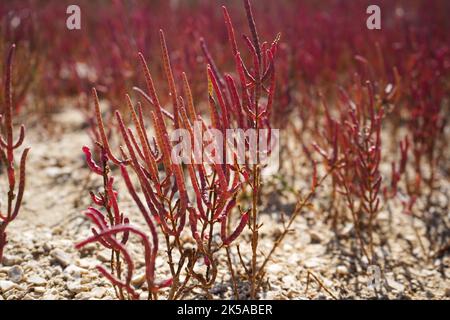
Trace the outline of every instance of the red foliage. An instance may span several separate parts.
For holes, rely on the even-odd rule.
[[[7,243],[6,227],[16,218],[19,213],[25,188],[25,166],[29,148],[24,149],[21,156],[19,168],[19,182],[16,195],[16,173],[14,155],[14,150],[20,147],[24,141],[25,133],[25,126],[21,125],[18,139],[14,142],[13,125],[13,95],[11,86],[12,80],[12,74],[13,60],[15,45],[12,45],[8,54],[5,71],[4,90],[5,103],[2,108],[2,112],[0,116],[0,120],[2,120],[2,128],[6,135],[5,137],[0,137],[0,154],[2,162],[5,167],[7,172],[8,184],[9,188],[7,194],[7,208],[5,212],[0,207],[0,263],[2,260],[4,249]]]

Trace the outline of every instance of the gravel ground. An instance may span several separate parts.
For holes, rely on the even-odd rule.
[[[97,244],[88,245],[81,252],[75,249],[74,244],[90,235],[90,224],[81,213],[89,204],[88,190],[96,187],[97,183],[84,167],[81,146],[90,142],[82,129],[82,117],[77,113],[70,110],[57,116],[58,127],[50,138],[33,129],[29,130],[26,142],[32,146],[29,162],[27,188],[23,206],[19,217],[9,228],[9,242],[0,270],[0,299],[115,299],[114,291],[108,281],[100,276],[94,266],[109,262],[109,252],[101,249]],[[351,223],[343,223],[339,230],[333,230],[326,218],[328,212],[320,206],[303,211],[268,266],[266,278],[260,298],[269,299],[450,299],[450,259],[447,251],[437,251],[426,235],[425,223],[404,214],[397,208],[385,208],[378,217],[380,238],[376,238],[379,273],[377,286],[369,286],[371,269],[358,252]],[[261,215],[263,226],[260,232],[260,248],[263,254],[268,251],[281,230],[282,213],[289,214],[293,202],[287,199],[283,205],[278,204],[280,195],[275,192],[266,196],[268,203],[263,203],[264,211]],[[218,276],[217,282],[211,293],[215,299],[233,299],[229,272],[223,271]],[[137,224],[143,223],[125,191],[120,201],[121,208]],[[143,280],[143,261],[137,260],[135,276],[133,282],[142,299],[146,298]],[[164,279],[170,272],[162,256],[163,246],[156,263],[158,277]],[[449,221],[448,204],[428,208]],[[247,298],[248,288],[246,280],[239,280],[241,298]],[[185,298],[192,299],[205,299],[203,292],[195,290]],[[442,186],[445,197],[441,196],[444,202],[450,185],[448,181]],[[248,248],[242,246],[243,259],[250,257]],[[236,249],[232,248],[232,262],[238,264]],[[138,251],[139,244],[131,241],[131,251]],[[220,262],[225,264],[225,256],[220,256]],[[168,293],[163,290],[161,298]]]

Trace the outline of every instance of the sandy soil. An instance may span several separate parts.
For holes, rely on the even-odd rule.
[[[99,187],[100,181],[90,176],[85,166],[80,148],[90,140],[82,129],[83,119],[78,112],[70,110],[56,116],[55,134],[50,137],[34,129],[29,130],[26,141],[32,148],[29,159],[27,188],[24,203],[19,217],[9,228],[9,242],[3,263],[0,267],[0,299],[115,299],[114,292],[108,281],[99,276],[94,266],[109,261],[109,252],[91,244],[81,251],[75,249],[74,244],[90,235],[90,224],[81,213],[91,203],[87,191]],[[319,204],[300,215],[267,269],[267,279],[260,297],[264,299],[436,299],[450,299],[450,259],[447,251],[438,252],[426,234],[425,224],[419,219],[413,219],[394,208],[386,208],[379,214],[379,226],[382,237],[376,239],[379,270],[379,287],[367,286],[371,277],[368,271],[367,261],[360,260],[351,223],[344,223],[339,230],[333,230],[326,218],[328,213],[325,205]],[[280,194],[274,193],[268,195],[261,218],[264,224],[261,230],[260,248],[263,253],[269,250],[272,243],[281,230],[282,213],[288,215],[294,203],[288,198],[280,205]],[[211,292],[215,298],[232,299],[232,290],[229,273],[225,272],[218,274],[218,282]],[[142,223],[138,213],[127,193],[122,191],[120,202],[122,211],[127,212],[134,224]],[[134,282],[142,298],[146,298],[142,279],[143,261],[138,259]],[[447,203],[428,209],[450,221]],[[161,255],[157,260],[158,275],[162,279],[168,275],[168,269]],[[240,281],[241,298],[247,298],[248,288],[245,281]],[[195,291],[185,298],[204,299],[203,292]],[[445,182],[442,193],[448,198],[450,184]],[[131,242],[131,251],[138,251],[139,243]],[[241,247],[245,259],[249,256],[249,248]],[[233,248],[233,262],[238,265],[237,253]],[[418,241],[419,234],[423,248]],[[223,264],[226,257],[220,257]],[[448,230],[440,230],[448,235]]]

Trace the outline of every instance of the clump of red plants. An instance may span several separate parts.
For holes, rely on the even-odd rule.
[[[342,100],[346,109],[341,116],[341,123],[335,123],[335,136],[334,155],[338,154],[337,149],[341,149],[341,160],[344,164],[334,174],[340,193],[344,197],[352,218],[361,249],[369,262],[374,262],[373,231],[376,219],[380,209],[380,201],[382,177],[380,173],[381,149],[381,133],[383,114],[383,108],[375,102],[374,87],[369,81],[366,85],[368,98],[364,99],[363,87],[360,82],[356,84],[356,100],[352,100],[343,92]],[[366,238],[361,232],[366,231]]]
[[[244,37],[253,61],[252,67],[246,67],[242,59],[234,37],[234,31],[227,9],[223,8],[241,91],[240,95],[234,77],[230,74],[221,75],[210,56],[207,72],[209,111],[210,124],[197,113],[187,75],[183,73],[183,96],[178,93],[164,34],[160,30],[160,41],[164,71],[166,75],[172,107],[170,112],[161,105],[150,71],[142,54],[139,57],[146,80],[147,90],[136,89],[149,108],[155,136],[150,139],[145,122],[145,110],[139,101],[136,107],[128,94],[126,100],[133,127],[127,127],[120,112],[116,110],[115,115],[125,147],[120,147],[121,157],[115,156],[112,151],[104,127],[96,91],[93,91],[100,142],[102,165],[96,165],[88,148],[83,149],[90,169],[103,177],[105,192],[97,196],[92,195],[93,201],[105,210],[107,215],[91,207],[86,214],[97,224],[93,236],[76,246],[80,248],[87,243],[95,241],[112,250],[111,271],[107,272],[103,267],[98,268],[117,288],[118,298],[125,298],[123,291],[127,292],[127,298],[137,298],[130,284],[133,265],[125,244],[130,234],[139,235],[146,249],[145,257],[148,298],[156,299],[158,290],[163,286],[169,286],[168,299],[181,299],[195,287],[201,288],[207,297],[211,297],[210,290],[215,282],[219,265],[217,254],[221,249],[226,251],[235,297],[239,298],[236,275],[231,260],[230,246],[247,226],[251,232],[252,259],[248,269],[242,261],[251,286],[251,297],[255,298],[262,276],[262,268],[257,270],[258,231],[259,227],[257,202],[261,181],[261,167],[258,161],[252,165],[248,159],[242,164],[237,161],[237,154],[232,154],[234,164],[217,163],[214,157],[226,147],[216,144],[208,130],[212,129],[223,133],[230,128],[253,129],[270,129],[269,122],[275,86],[275,57],[279,36],[270,45],[266,43],[260,44],[249,1],[244,1],[252,37]],[[130,224],[119,211],[116,194],[112,188],[112,178],[108,177],[107,161],[120,167],[122,177],[130,194],[145,220],[151,236],[151,243],[146,234]],[[213,143],[213,147],[199,164],[194,158],[199,156],[193,152],[184,156],[188,158],[184,165],[172,160],[173,146],[169,140],[169,133],[182,127],[191,134],[185,142],[204,150]],[[164,240],[171,279],[158,286],[154,281],[155,261],[158,252],[158,233]],[[251,188],[252,202],[248,209],[243,209],[237,200],[246,187]],[[195,244],[193,248],[187,246],[182,234],[188,226]],[[128,265],[127,276],[121,276],[120,263],[121,256]],[[193,132],[197,130],[207,137],[199,140]],[[257,159],[262,150],[256,150]],[[246,147],[251,141],[243,140]],[[119,234],[123,234],[121,240],[116,239]],[[133,172],[136,180],[129,175]],[[107,224],[105,217],[110,217]]]
[[[120,146],[120,157],[113,154],[109,141],[115,129],[105,130],[96,91],[93,91],[97,129],[93,130],[102,165],[96,165],[88,148],[84,149],[90,169],[103,177],[105,192],[91,199],[107,213],[91,208],[86,212],[97,226],[92,237],[77,246],[95,241],[112,250],[110,273],[102,267],[98,269],[113,283],[119,298],[138,298],[130,283],[133,270],[132,259],[126,248],[129,235],[138,235],[144,245],[146,254],[146,274],[148,297],[156,299],[162,287],[168,287],[168,299],[180,299],[196,288],[201,288],[209,299],[220,266],[217,253],[224,249],[236,299],[241,297],[238,284],[240,278],[248,281],[250,298],[255,299],[264,282],[265,269],[275,251],[289,232],[294,221],[303,211],[312,208],[312,201],[327,177],[331,177],[331,205],[333,226],[337,228],[340,220],[347,219],[339,206],[343,204],[350,217],[361,253],[371,265],[377,263],[374,235],[378,230],[377,216],[387,202],[406,192],[409,197],[405,207],[410,212],[418,196],[423,174],[420,164],[424,156],[430,165],[431,175],[427,180],[432,191],[435,163],[443,157],[435,150],[446,123],[440,115],[443,88],[438,85],[432,95],[436,100],[426,99],[424,92],[436,78],[404,75],[405,67],[398,58],[388,62],[383,52],[384,44],[375,43],[374,53],[363,50],[366,56],[355,54],[351,69],[358,75],[341,79],[343,85],[335,88],[327,82],[323,93],[312,89],[301,96],[300,102],[308,109],[300,111],[301,131],[294,127],[295,135],[311,165],[312,181],[306,194],[298,193],[294,209],[267,254],[261,255],[258,248],[259,236],[259,200],[262,194],[262,171],[265,167],[259,163],[216,164],[208,161],[202,164],[176,163],[170,158],[175,149],[168,137],[176,129],[186,129],[191,134],[185,142],[205,148],[211,141],[196,141],[194,131],[205,133],[210,128],[223,132],[229,128],[254,129],[271,129],[271,122],[281,120],[271,114],[277,89],[275,85],[279,76],[275,70],[275,58],[279,50],[279,34],[272,43],[260,41],[250,1],[243,1],[251,36],[242,36],[248,51],[242,56],[237,44],[233,24],[226,8],[222,8],[236,73],[222,73],[204,38],[199,41],[206,65],[208,90],[207,101],[209,122],[201,116],[186,73],[181,73],[182,95],[178,90],[164,34],[160,30],[160,42],[164,72],[167,82],[163,87],[169,91],[168,97],[162,99],[158,96],[153,79],[143,55],[138,54],[146,81],[146,90],[134,86],[135,93],[144,101],[135,103],[127,94],[126,103],[132,121],[129,127],[121,112],[116,111],[115,116],[124,146]],[[383,160],[382,128],[387,124],[398,124],[405,101],[412,98],[417,101],[416,107],[409,112],[408,127],[412,133],[393,143],[401,148],[398,163],[389,158],[391,166],[390,177],[384,177],[382,168]],[[129,222],[118,209],[117,198],[108,169],[110,165],[119,167],[130,195],[144,218],[149,229],[150,237]],[[170,280],[155,282],[155,259],[159,252],[159,237],[165,242],[167,262],[170,270]],[[408,157],[411,152],[414,157],[415,180],[412,185],[408,178]],[[319,83],[330,77],[335,80],[339,68],[330,66]],[[304,140],[305,133],[314,140],[315,155]],[[150,137],[145,117],[150,114],[154,135]],[[331,48],[344,56],[354,54],[346,48]],[[242,256],[240,249],[246,245],[250,247],[251,257]],[[234,248],[242,269],[232,263]],[[126,262],[128,273],[122,276],[121,260]],[[208,157],[213,158],[221,147],[215,146]],[[164,108],[161,101],[171,101],[172,109]],[[191,245],[185,238],[186,230],[190,231]],[[283,78],[287,68],[283,60],[281,68]],[[315,101],[322,101],[323,110],[315,106]],[[188,153],[187,160],[193,160],[197,155]],[[238,246],[233,243],[240,235],[242,240]],[[224,53],[220,51],[220,62],[224,61]],[[290,92],[281,92],[284,100]],[[329,100],[337,102],[329,108]],[[250,201],[242,200],[247,193]],[[445,74],[440,68],[436,75]],[[442,63],[432,67],[444,68]],[[249,57],[251,64],[243,62]],[[389,67],[392,62],[399,65]]]
[[[12,76],[13,58],[16,45],[12,45],[10,49],[7,57],[4,80],[4,98],[5,103],[2,107],[1,111],[0,118],[2,124],[1,128],[4,135],[0,137],[0,143],[1,169],[6,170],[7,176],[7,182],[8,188],[7,195],[6,208],[0,208],[0,262],[2,261],[4,250],[7,243],[8,243],[6,230],[9,224],[18,216],[22,202],[25,188],[25,166],[29,148],[24,149],[21,156],[18,175],[16,169],[15,154],[15,150],[21,146],[25,137],[25,126],[21,125],[18,138],[14,141],[13,122],[13,97],[11,85],[12,81]],[[16,182],[18,177],[18,185]]]
[[[440,1],[415,1],[407,15],[402,8],[404,2],[383,2],[383,32],[355,28],[355,20],[365,21],[365,4],[361,2],[322,4],[303,2],[258,0],[253,8],[249,0],[243,0],[245,15],[233,22],[229,14],[238,8],[234,3],[222,8],[225,26],[218,28],[220,11],[209,1],[196,1],[192,6],[168,1],[150,3],[115,1],[109,6],[84,0],[81,5],[88,8],[83,31],[62,36],[55,16],[62,4],[42,5],[42,10],[21,10],[22,2],[11,1],[11,7],[0,4],[1,40],[0,49],[15,40],[27,43],[26,50],[17,53],[19,65],[12,68],[15,45],[11,46],[5,66],[1,102],[0,169],[7,179],[7,204],[0,207],[0,263],[7,243],[7,227],[19,214],[25,188],[25,166],[29,148],[24,148],[18,166],[14,157],[24,141],[25,127],[21,126],[15,140],[14,120],[27,96],[44,102],[44,109],[53,104],[44,101],[59,95],[66,97],[85,92],[77,101],[85,116],[93,144],[82,148],[90,172],[102,182],[101,190],[89,193],[92,204],[84,213],[93,224],[91,236],[75,246],[79,249],[93,242],[111,252],[109,264],[98,266],[98,271],[111,283],[118,299],[141,299],[138,288],[147,292],[147,299],[182,299],[198,289],[210,299],[222,268],[227,268],[235,299],[250,297],[255,300],[265,284],[266,267],[302,212],[314,209],[313,200],[321,187],[329,192],[328,218],[337,234],[350,222],[359,255],[370,264],[377,264],[377,245],[382,243],[382,230],[377,218],[390,204],[399,200],[412,219],[422,219],[429,234],[436,216],[429,217],[439,192],[447,193],[440,183],[448,177],[447,145],[450,86],[450,41],[446,11],[448,4]],[[307,191],[296,193],[294,208],[287,220],[280,213],[281,229],[267,253],[260,250],[261,207],[265,193],[262,158],[273,150],[271,145],[262,151],[256,142],[256,161],[247,155],[243,164],[232,151],[233,163],[216,163],[218,155],[233,149],[230,144],[219,145],[210,133],[212,129],[226,136],[227,129],[273,131],[276,126],[292,137],[279,147],[291,159],[281,158],[280,179],[293,179],[291,190],[306,181],[296,174],[302,169],[298,159],[305,160],[311,183],[307,182]],[[120,202],[126,197],[118,187],[122,181],[145,223],[144,228],[131,218],[133,212],[122,212]],[[435,250],[444,253],[448,251],[448,229],[444,212],[438,221],[444,234]],[[134,282],[139,259],[133,253],[137,242],[143,255],[145,275]],[[173,158],[179,144],[196,146],[178,162]],[[167,263],[169,274],[162,277],[155,268],[158,256]],[[250,36],[242,35],[244,50],[240,49],[235,30],[240,30],[248,24]],[[102,108],[98,96],[119,105],[114,113]],[[161,63],[146,64],[154,50],[161,50]],[[175,143],[169,139],[179,128],[190,132]],[[139,84],[140,77],[145,78],[145,88],[133,87],[134,96],[125,94],[130,86]],[[275,30],[283,30],[269,41],[263,41],[261,36]],[[145,32],[157,29],[164,23],[173,27],[165,33]],[[200,164],[195,150],[208,150]],[[415,231],[425,256],[429,256],[419,234]],[[245,137],[241,143],[250,150],[252,141]],[[260,15],[265,23],[256,27],[255,17]],[[59,53],[63,51],[71,53],[70,59]],[[169,54],[168,44],[177,44]],[[92,95],[85,93],[95,83]],[[191,14],[194,7],[199,19]]]

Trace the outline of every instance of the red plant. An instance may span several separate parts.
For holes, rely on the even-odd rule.
[[[109,133],[103,122],[97,96],[94,89],[96,128],[92,130],[105,159],[119,167],[129,193],[145,220],[151,235],[144,246],[149,249],[148,278],[149,296],[156,298],[153,263],[158,249],[158,234],[164,238],[171,277],[168,299],[182,298],[191,288],[200,287],[208,297],[217,275],[219,250],[226,250],[235,298],[239,297],[236,274],[230,258],[235,240],[248,228],[252,253],[248,260],[240,257],[250,288],[250,298],[256,298],[264,278],[265,266],[301,211],[310,206],[318,188],[328,176],[332,176],[332,205],[335,228],[340,207],[334,206],[335,196],[344,202],[353,222],[362,253],[371,263],[376,260],[374,234],[377,230],[377,215],[382,209],[381,194],[386,201],[396,196],[403,177],[410,201],[405,206],[411,210],[420,195],[421,182],[426,180],[432,191],[438,163],[442,163],[442,139],[446,120],[441,113],[448,82],[448,37],[440,31],[438,39],[429,42],[422,39],[433,34],[433,28],[425,26],[420,37],[409,31],[410,18],[394,17],[383,33],[360,31],[348,17],[363,15],[362,4],[336,4],[331,7],[333,15],[304,4],[282,6],[261,0],[253,9],[248,0],[244,0],[246,17],[233,24],[227,9],[222,8],[226,26],[221,33],[216,32],[215,19],[185,22],[181,9],[164,7],[167,17],[187,26],[190,42],[203,30],[199,48],[206,63],[208,121],[201,114],[199,94],[206,92],[202,73],[196,72],[199,65],[198,52],[186,42],[184,34],[168,34],[168,38],[180,48],[169,55],[164,33],[160,30],[159,43],[162,53],[162,66],[150,72],[143,54],[139,54],[147,89],[133,88],[143,103],[126,96],[126,108],[114,112],[122,145],[118,155],[113,150],[114,126]],[[298,199],[294,212],[267,256],[261,260],[258,249],[260,221],[258,203],[262,193],[262,165],[259,158],[265,150],[256,149],[256,163],[247,158],[245,163],[215,163],[214,159],[230,146],[216,144],[208,132],[211,128],[223,134],[229,129],[271,129],[274,123],[294,132],[298,142],[293,148],[302,149],[311,165],[312,179],[309,194]],[[149,55],[152,34],[129,38],[124,25],[107,19],[103,26],[110,26],[116,43],[109,61],[97,52],[93,68],[98,76],[106,69],[105,78],[98,87],[122,97],[127,83],[136,83],[138,73],[130,62],[128,48],[138,48]],[[133,268],[124,249],[109,240],[127,232],[143,237],[123,221],[110,221],[110,226],[101,227],[90,241],[102,242],[124,258],[129,270]],[[382,125],[392,125],[394,136],[404,123],[406,116],[409,139],[400,143],[400,158],[398,164],[382,154]],[[199,164],[196,152],[181,154],[181,163],[172,158],[184,144],[204,148],[213,147]],[[243,36],[246,50],[241,52],[235,37],[235,27],[244,23],[249,24],[250,36]],[[115,286],[134,298],[128,282],[117,273],[107,276]],[[280,28],[284,31],[282,44],[278,35],[271,43],[260,40],[260,33]],[[392,170],[389,185],[382,182],[382,158],[390,162]],[[408,152],[413,155],[415,176],[412,184],[408,178]],[[272,20],[262,13],[274,9],[287,19]],[[172,143],[169,137],[180,129],[188,130],[189,134]],[[141,13],[134,13],[129,21],[147,27]],[[324,161],[319,163],[305,139],[317,141],[314,148]],[[257,30],[254,17],[260,13],[266,22],[262,29]],[[420,3],[413,6],[420,22],[430,13],[420,11]],[[195,246],[187,248],[183,234],[187,229]],[[221,46],[228,38],[233,60]],[[251,204],[239,199],[247,190],[250,194]],[[209,3],[199,6],[202,11],[212,15]],[[318,93],[326,109],[316,108]],[[424,163],[431,167],[431,175],[427,178]],[[235,62],[235,72],[224,73]],[[168,91],[167,95],[158,95],[154,82],[160,91]],[[151,119],[153,137],[150,133],[147,117]],[[303,20],[289,11],[301,12]],[[207,137],[197,141],[196,132]],[[325,168],[325,176],[318,178],[320,170]],[[300,28],[293,27],[298,21],[303,21]],[[111,38],[100,46],[110,46]],[[252,141],[243,140],[247,149]],[[199,266],[206,267],[200,272],[196,271]],[[157,22],[148,22],[153,29]],[[368,79],[366,88],[361,79]],[[120,4],[114,10],[126,8]],[[438,29],[444,29],[439,19]],[[91,163],[92,171],[99,170]],[[80,87],[86,85],[81,78]],[[80,60],[86,61],[81,53]]]
[[[400,157],[398,165],[395,161],[391,161],[391,179],[389,187],[384,187],[383,190],[384,198],[387,200],[396,196],[398,192],[398,185],[403,175],[405,174],[408,157],[409,145],[409,140],[406,136],[399,144],[400,153]]]
[[[345,128],[342,128],[343,132],[343,137],[348,145],[343,150],[346,164],[344,169],[354,171],[350,176],[346,173],[340,175],[340,184],[344,188],[343,192],[347,200],[347,204],[351,212],[358,234],[363,220],[362,216],[366,216],[367,222],[368,244],[370,257],[364,248],[361,234],[358,235],[361,242],[361,248],[366,255],[369,261],[373,261],[374,257],[373,240],[373,231],[375,220],[380,208],[380,200],[379,196],[382,179],[379,168],[381,159],[381,123],[383,115],[383,108],[377,109],[375,105],[373,88],[371,83],[367,83],[369,100],[366,112],[359,110],[349,110],[350,121],[345,124]],[[355,196],[359,201],[359,205],[356,209]],[[366,122],[368,116],[369,123]]]
[[[251,41],[246,35],[244,38],[252,57],[253,63],[252,69],[245,66],[237,48],[233,27],[226,8],[223,8],[230,41],[236,60],[236,66],[241,84],[242,92],[241,103],[249,122],[248,126],[257,131],[257,142],[259,139],[259,131],[263,128],[270,128],[270,118],[272,110],[273,97],[275,93],[275,64],[274,59],[278,46],[280,35],[279,33],[270,46],[265,42],[261,44],[254,19],[250,1],[244,1],[247,19],[251,34]],[[248,274],[250,282],[250,297],[255,300],[258,290],[258,275],[261,276],[259,272],[257,264],[258,250],[258,230],[260,226],[259,222],[258,201],[260,195],[261,181],[261,170],[260,153],[265,150],[259,150],[259,142],[258,142],[256,152],[256,161],[251,168],[252,172],[250,186],[252,190],[252,199],[251,212],[249,220],[249,227],[252,233],[251,245],[252,251],[251,268]],[[265,105],[260,102],[263,94],[267,94],[267,101]],[[230,80],[230,88],[235,87]]]
[[[206,291],[213,284],[217,273],[216,266],[217,262],[214,254],[218,248],[213,247],[213,231],[216,224],[222,224],[221,233],[223,243],[227,245],[235,240],[247,222],[248,214],[244,212],[234,233],[226,236],[226,220],[235,203],[235,194],[240,188],[242,175],[237,167],[214,164],[207,168],[213,172],[209,173],[203,164],[187,164],[191,183],[196,191],[195,200],[190,205],[182,166],[172,161],[171,157],[173,149],[168,138],[168,129],[164,117],[168,118],[174,128],[184,128],[193,133],[195,122],[199,120],[202,124],[200,130],[204,131],[208,126],[196,116],[188,82],[185,75],[184,80],[187,102],[187,112],[182,98],[177,95],[164,36],[161,30],[160,35],[164,65],[174,106],[173,115],[161,107],[149,70],[142,55],[140,57],[147,81],[148,96],[144,91],[139,91],[149,103],[153,105],[152,118],[156,133],[156,137],[149,141],[145,127],[142,106],[138,105],[137,113],[128,95],[127,103],[137,135],[130,128],[126,128],[120,113],[116,112],[117,121],[128,152],[121,148],[122,158],[127,160],[120,160],[112,154],[106,135],[100,113],[98,101],[94,90],[97,119],[102,145],[105,149],[105,154],[117,165],[121,166],[122,175],[129,191],[149,226],[154,242],[154,248],[157,248],[157,235],[154,220],[166,240],[169,264],[173,279],[169,296],[170,300],[182,295],[191,277],[196,279]],[[187,214],[193,237],[198,245],[196,252],[186,252],[179,237],[185,226]],[[141,201],[129,176],[126,165],[131,167],[136,174],[146,202]],[[222,117],[218,117],[212,108],[213,128],[225,128],[229,125],[225,121],[227,111],[223,109]],[[207,268],[205,276],[194,272],[193,267],[200,257],[204,258]],[[180,273],[187,258],[189,271],[184,283],[180,283]],[[178,250],[181,257],[177,264],[173,260],[172,250]],[[157,164],[163,164],[166,173],[165,177],[160,177]],[[204,144],[203,140],[194,142]],[[201,231],[196,231],[200,225]]]
[[[86,158],[86,162],[90,170],[103,178],[103,185],[104,191],[96,195],[90,191],[91,198],[94,204],[101,207],[106,211],[106,215],[102,212],[94,207],[89,207],[85,213],[86,216],[91,219],[98,229],[91,228],[97,242],[98,241],[105,247],[111,250],[111,256],[110,265],[111,273],[109,273],[101,266],[98,267],[99,271],[106,276],[110,280],[115,277],[115,281],[112,281],[117,297],[121,299],[125,299],[124,290],[134,299],[136,296],[128,281],[121,282],[122,272],[121,255],[124,251],[122,247],[126,245],[129,237],[129,231],[124,232],[120,242],[116,240],[116,233],[110,237],[100,238],[99,234],[107,230],[112,229],[119,225],[129,224],[129,220],[120,212],[117,200],[117,193],[113,188],[114,178],[109,176],[110,170],[108,164],[108,158],[101,147],[101,166],[97,165],[92,156],[90,148],[84,146],[83,151]],[[132,263],[127,253],[123,253],[129,270],[132,274]]]
[[[15,102],[13,106],[13,111],[17,114],[21,112],[26,98],[35,93],[37,85],[38,75],[43,58],[42,52],[36,49],[42,46],[40,33],[38,31],[38,16],[35,10],[24,7],[24,2],[16,3],[0,4],[0,52],[8,51],[12,43],[17,45],[15,52],[16,60],[14,69],[12,72],[12,86],[14,87],[13,98]],[[0,105],[7,105],[6,97],[0,95]],[[5,84],[1,78],[0,83],[3,88]],[[26,106],[30,107],[30,103]],[[1,71],[6,73],[6,70]]]
[[[383,108],[376,100],[373,86],[371,82],[366,82],[367,94],[364,94],[363,87],[358,79],[356,80],[354,96],[350,96],[347,92],[341,90],[340,120],[331,119],[331,112],[326,105],[327,129],[323,135],[323,146],[329,146],[332,151],[330,154],[317,144],[313,146],[326,161],[328,168],[339,163],[338,169],[333,171],[333,198],[335,195],[334,188],[343,196],[353,221],[356,233],[362,252],[369,262],[374,262],[373,232],[377,215],[380,209],[380,199],[382,178],[380,173],[381,151],[381,133],[383,114]],[[394,180],[394,188],[398,180]],[[395,172],[395,179],[399,173]],[[401,170],[405,169],[403,163]],[[336,216],[333,223],[336,224]]]
[[[139,237],[144,248],[146,271],[145,275],[149,293],[148,299],[157,298],[157,291],[161,288],[170,285],[171,279],[160,284],[155,284],[155,261],[158,250],[158,239],[153,222],[151,220],[147,220],[152,235],[151,242],[146,234],[130,224],[128,218],[123,215],[120,211],[117,199],[117,192],[113,188],[114,179],[109,174],[108,158],[102,146],[101,148],[102,152],[101,156],[102,166],[96,164],[88,147],[83,147],[83,151],[86,157],[86,161],[88,166],[93,173],[102,176],[103,180],[104,191],[96,195],[92,192],[90,193],[92,201],[106,211],[106,215],[101,211],[93,207],[89,207],[85,214],[94,223],[97,228],[92,228],[93,236],[75,245],[79,249],[90,242],[98,242],[106,248],[111,249],[110,271],[108,271],[102,266],[97,267],[100,273],[108,279],[112,284],[119,299],[137,299],[139,296],[131,285],[134,268],[133,260],[126,247],[130,234]],[[131,183],[124,167],[122,167],[122,173],[128,186]],[[121,259],[125,260],[127,267],[127,273],[123,276],[122,263]],[[135,189],[131,189],[132,196],[136,197]],[[118,234],[122,234],[121,239],[117,239]]]
[[[257,200],[259,195],[261,167],[258,155],[269,150],[256,150],[256,159],[246,158],[245,163],[239,163],[237,153],[227,145],[218,145],[211,132],[219,132],[225,135],[227,130],[239,125],[243,130],[268,128],[275,89],[275,71],[274,58],[279,37],[270,45],[260,45],[248,0],[246,8],[253,41],[246,37],[245,41],[252,54],[253,64],[251,69],[244,65],[237,48],[230,19],[224,7],[224,13],[242,92],[240,97],[233,76],[227,74],[222,78],[211,57],[207,69],[209,110],[212,124],[207,124],[203,118],[197,114],[187,76],[183,73],[184,99],[177,91],[164,34],[160,30],[160,42],[164,68],[172,104],[171,112],[162,107],[150,72],[142,54],[138,54],[146,77],[147,91],[135,89],[152,109],[150,113],[156,136],[150,140],[146,130],[143,107],[139,102],[136,108],[127,94],[127,105],[134,129],[127,127],[119,111],[114,112],[126,148],[121,147],[121,158],[113,155],[103,124],[96,91],[93,91],[100,140],[98,144],[105,150],[102,158],[107,158],[120,167],[122,175],[129,192],[144,218],[152,235],[154,250],[157,250],[157,228],[166,240],[168,262],[172,278],[168,299],[182,298],[192,287],[199,286],[210,296],[209,290],[215,282],[218,264],[217,252],[224,247],[230,257],[229,247],[248,224],[252,232],[253,267],[252,284],[252,298],[255,297],[257,287],[256,262],[259,222],[258,224]],[[184,129],[190,134],[177,142],[194,146],[182,159],[190,179],[185,178],[183,164],[173,159],[175,149],[168,137],[177,129]],[[233,221],[231,213],[237,204],[236,198],[246,184],[250,185],[254,197],[251,209],[243,210],[238,206],[240,214],[239,221],[232,232],[229,226]],[[186,250],[180,235],[188,224],[196,246],[195,250]],[[119,251],[123,251],[98,231],[92,240],[102,241]],[[92,170],[100,175],[103,171],[94,162],[86,148],[88,163]],[[232,163],[218,162],[218,154],[224,155],[227,150],[231,150]],[[145,202],[137,192],[129,173],[130,167],[135,174]],[[193,269],[202,259],[207,268],[202,275]],[[234,271],[229,259],[229,266],[233,279],[235,295],[238,296]],[[187,271],[182,281],[181,272],[185,266]],[[267,94],[267,102],[261,103],[263,94]],[[188,195],[188,185],[192,186],[193,194]],[[221,242],[217,243],[216,232],[220,235]],[[251,141],[243,140],[244,145],[248,147]],[[177,262],[174,255],[175,249],[179,253]],[[124,230],[112,225],[111,230]],[[197,147],[204,152],[199,156]],[[162,166],[164,175],[157,170]],[[122,287],[129,292],[127,283]],[[148,288],[154,288],[152,282]],[[102,234],[110,235],[113,231]],[[111,281],[117,285],[119,281]]]
[[[440,77],[436,76],[443,72],[435,70],[428,66],[420,66],[416,66],[423,70],[419,79],[413,79],[411,85],[411,97],[413,101],[408,125],[412,136],[412,152],[414,159],[414,169],[416,174],[415,181],[416,187],[414,192],[417,196],[424,192],[420,191],[422,181],[426,183],[429,190],[428,194],[430,198],[435,188],[436,170],[442,160],[445,141],[443,141],[444,137],[444,130],[447,120],[442,113],[444,94],[444,87],[441,83]]]
[[[6,169],[8,179],[7,206],[6,211],[0,210],[0,262],[2,261],[3,253],[7,240],[6,227],[16,218],[19,213],[25,188],[25,166],[29,148],[25,148],[22,152],[19,169],[19,181],[16,195],[16,174],[14,156],[14,150],[20,147],[24,141],[25,133],[25,126],[21,125],[18,139],[14,142],[13,127],[13,109],[12,90],[11,86],[12,80],[12,70],[15,45],[11,45],[7,58],[4,85],[5,104],[2,108],[0,118],[2,120],[2,131],[5,132],[5,137],[0,137],[0,154],[2,162]]]

